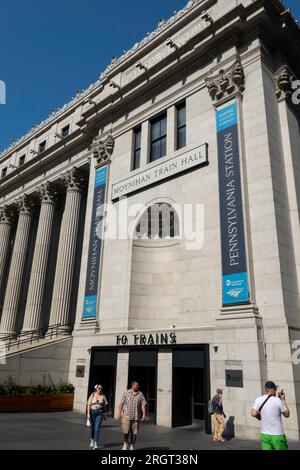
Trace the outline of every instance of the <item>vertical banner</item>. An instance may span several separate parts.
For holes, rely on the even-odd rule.
[[[106,197],[106,192],[108,177],[109,165],[108,165],[96,171],[92,216],[92,221],[89,245],[87,273],[83,314],[82,319],[95,319],[97,314],[98,288],[99,282],[100,264],[103,241],[103,230],[104,208]]]
[[[222,109],[217,112],[217,128],[218,150],[219,176],[220,209],[221,229],[222,257],[222,262],[223,306],[232,305],[250,302],[248,282],[248,277],[246,257],[245,237],[242,200],[240,163],[238,129],[238,115],[237,102]]]

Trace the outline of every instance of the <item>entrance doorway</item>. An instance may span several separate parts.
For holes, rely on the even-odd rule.
[[[139,382],[140,390],[144,395],[148,405],[147,408],[148,416],[152,422],[156,423],[156,405],[157,383],[157,351],[153,350],[140,350],[136,351],[130,351],[128,383],[128,388],[130,388],[132,380]]]
[[[103,390],[109,404],[109,411],[114,417],[115,393],[116,374],[117,360],[117,351],[101,350],[92,351],[91,370],[89,384],[89,395],[93,392],[95,384],[100,384],[103,386]]]
[[[173,351],[173,392],[172,415],[172,427],[180,427],[189,426],[195,423],[201,428],[205,428],[206,432],[210,433],[210,423],[207,409],[208,395],[208,380],[206,355],[204,349],[179,349]]]

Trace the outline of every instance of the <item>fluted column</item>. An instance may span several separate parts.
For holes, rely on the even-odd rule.
[[[38,189],[38,193],[41,201],[41,207],[39,219],[33,259],[30,279],[24,320],[23,327],[23,331],[30,331],[39,329],[42,325],[42,312],[44,293],[47,275],[47,269],[49,258],[52,231],[55,212],[55,208],[58,197],[57,189],[51,183],[47,182]]]
[[[4,207],[0,207],[0,294],[2,298],[1,292],[4,286],[4,279],[8,257],[10,249],[10,244],[13,226],[15,221],[15,214],[13,210],[6,206],[2,206]]]
[[[81,173],[75,168],[63,175],[66,187],[66,199],[64,212],[62,220],[59,243],[55,276],[49,326],[58,325],[67,325],[69,321],[69,313],[72,290],[78,231],[82,193],[85,181]]]
[[[13,250],[5,296],[0,327],[0,335],[4,336],[17,333],[18,324],[18,312],[22,291],[22,285],[30,238],[30,232],[32,220],[36,206],[34,201],[29,195],[23,195],[17,202],[19,212],[19,216],[15,240]]]

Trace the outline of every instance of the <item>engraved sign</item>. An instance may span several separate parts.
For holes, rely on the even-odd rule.
[[[115,200],[165,179],[185,171],[192,168],[208,162],[208,145],[204,144],[185,153],[165,161],[164,162],[154,166],[143,172],[129,178],[128,179],[116,184],[112,188],[112,200]]]

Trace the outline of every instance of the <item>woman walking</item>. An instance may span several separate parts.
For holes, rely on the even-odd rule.
[[[101,426],[106,412],[107,412],[108,404],[106,397],[103,393],[103,389],[102,385],[96,385],[94,388],[94,392],[89,398],[87,404],[87,416],[90,421],[91,429],[91,437],[90,446],[95,451],[98,447]]]

